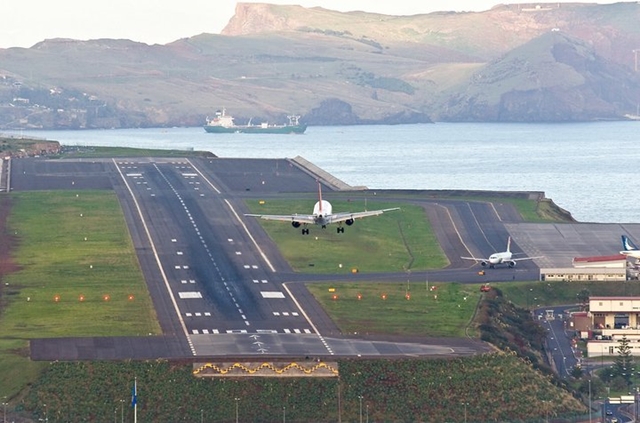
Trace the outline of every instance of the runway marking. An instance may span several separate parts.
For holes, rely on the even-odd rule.
[[[202,298],[202,294],[201,293],[196,291],[196,292],[190,291],[192,292],[179,292],[178,294],[181,299],[195,299]]]
[[[234,295],[221,272],[219,267],[210,251],[208,246],[190,212],[178,190],[173,186],[169,180],[155,163],[153,166],[171,189],[179,201],[182,206],[202,244],[208,255],[210,260],[224,285],[231,300],[238,310],[246,326],[250,326],[250,323],[245,315],[241,313],[241,309]],[[183,266],[183,269],[188,269],[188,266]]]
[[[127,180],[123,174],[121,168],[116,163],[114,158],[112,160],[130,194],[138,213],[138,215],[143,225],[148,241],[150,244],[160,272],[166,288],[172,302],[181,326],[193,355],[196,355],[195,348],[187,330],[185,323],[180,314],[180,311],[175,298],[171,289],[166,275],[149,230],[138,202]]]
[[[260,292],[263,298],[267,298],[271,299],[276,298],[286,298],[285,296],[282,292],[276,291],[262,291]]]
[[[302,314],[305,319],[309,325],[313,329],[313,333],[315,333],[321,341],[331,356],[335,354],[324,338],[320,333],[311,320],[289,289],[286,283],[283,283],[282,286],[287,292],[289,296],[295,304],[298,309]]]

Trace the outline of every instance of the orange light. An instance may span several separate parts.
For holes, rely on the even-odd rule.
[[[410,300],[411,296],[408,292],[405,296],[407,300]]]
[[[105,301],[109,301],[110,300],[110,296],[107,294],[103,296],[103,300]]]
[[[387,298],[387,295],[386,294],[382,294],[381,298],[384,300],[388,299]]]
[[[133,295],[129,295],[128,298],[129,301],[133,301],[134,300],[134,296]]]
[[[338,299],[338,295],[334,294],[332,297],[333,300],[337,300]]]
[[[357,295],[357,299],[360,300],[362,299],[362,294],[358,293]]]
[[[60,300],[60,296],[59,295],[55,295],[54,297],[54,301],[57,302],[61,301]]]
[[[84,295],[80,295],[79,297],[79,301],[81,302],[85,301],[85,297]]]

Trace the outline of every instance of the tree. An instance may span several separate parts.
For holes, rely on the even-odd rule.
[[[627,385],[631,385],[631,381],[634,370],[634,361],[631,352],[631,348],[629,345],[629,340],[624,336],[618,341],[618,345],[616,348],[618,351],[618,355],[614,361],[613,372],[615,376],[619,376],[626,381]]]

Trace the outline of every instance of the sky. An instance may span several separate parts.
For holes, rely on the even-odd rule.
[[[102,38],[125,39],[151,44],[164,44],[183,38],[205,33],[219,34],[234,14],[236,0],[228,0],[43,0],[2,0],[2,22],[0,26],[0,48],[19,47],[30,47],[43,40],[53,38],[68,38],[83,40]],[[328,9],[344,12],[357,10],[392,15],[410,15],[428,13],[436,11],[483,11],[501,3],[532,3],[527,1],[515,0],[510,2],[494,0],[290,0],[265,0],[261,3],[280,4],[295,4],[307,7],[319,6]],[[601,4],[610,3],[615,1],[596,1]]]

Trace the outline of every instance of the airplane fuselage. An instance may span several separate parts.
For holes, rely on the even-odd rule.
[[[487,261],[480,262],[482,266],[488,266],[492,268],[496,265],[501,264],[505,264],[511,267],[515,267],[516,262],[512,260],[512,253],[508,251],[506,252],[494,253],[489,257]]]

